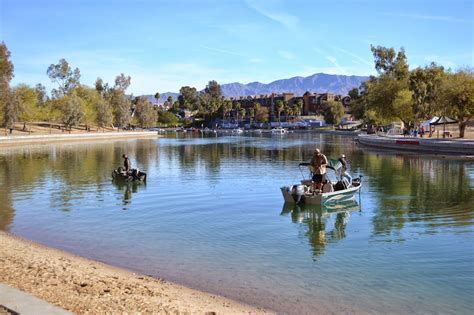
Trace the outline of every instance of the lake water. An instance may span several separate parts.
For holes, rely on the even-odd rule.
[[[204,137],[198,134],[174,134],[158,139],[44,145],[19,148],[0,148],[0,228],[28,239],[83,256],[288,314],[341,313],[395,313],[470,314],[474,308],[474,163],[469,161],[379,152],[358,146],[351,138],[311,133],[294,133],[286,135],[277,135]],[[363,175],[364,187],[354,203],[314,209],[284,207],[279,187],[298,182],[301,178],[297,163],[310,160],[314,147],[319,147],[327,156],[337,158],[342,152],[348,156],[352,175]],[[146,185],[118,185],[111,182],[110,174],[112,169],[122,164],[121,153],[128,153],[133,165],[149,173]]]

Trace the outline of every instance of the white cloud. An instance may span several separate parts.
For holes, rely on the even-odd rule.
[[[333,49],[337,50],[346,54],[352,57],[366,65],[371,66],[375,65],[374,64],[367,60],[351,52],[341,48],[333,46]]]
[[[267,4],[271,2],[258,1],[252,0],[246,0],[247,5],[258,12],[262,15],[280,24],[286,28],[290,30],[297,30],[299,22],[299,20],[296,16],[283,12],[279,11],[275,8],[271,8],[265,7],[264,9],[263,4],[269,5]]]
[[[411,18],[419,20],[431,20],[449,22],[465,23],[472,24],[473,22],[474,21],[470,20],[461,19],[449,16],[434,16],[430,15],[414,14],[406,14],[386,13],[381,13],[384,15],[389,16],[400,17],[404,17]]]

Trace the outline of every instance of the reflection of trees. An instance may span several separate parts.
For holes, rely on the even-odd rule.
[[[220,172],[223,164],[232,162],[239,160],[249,166],[264,162],[274,161],[278,161],[286,164],[310,160],[314,149],[317,145],[328,157],[337,158],[342,153],[348,153],[353,144],[352,138],[332,137],[330,142],[326,142],[326,136],[320,134],[308,133],[300,133],[276,138],[269,135],[256,137],[250,137],[244,136],[240,137],[230,136],[217,138],[213,135],[189,134],[182,135],[175,145],[164,146],[160,148],[168,162],[178,162],[181,170],[185,172],[197,172],[200,166],[204,167],[208,173],[213,174]],[[217,141],[210,141],[198,142],[203,139],[212,139]],[[278,146],[279,142],[287,144],[287,146]],[[228,141],[223,141],[226,139],[231,139]]]
[[[43,147],[19,148],[5,149],[0,157],[0,179],[2,184],[0,190],[0,201],[2,205],[0,209],[0,229],[4,229],[12,222],[14,215],[14,207],[11,196],[13,192],[30,192],[40,189],[54,190],[54,194],[50,194],[50,207],[66,211],[72,210],[71,207],[76,199],[94,197],[98,200],[103,199],[103,192],[106,186],[110,184],[112,170],[123,163],[121,156],[124,152],[129,154],[135,167],[147,168],[157,159],[158,153],[155,146],[149,146],[146,139],[138,141],[108,142],[98,142],[79,144],[71,144],[51,145]]]
[[[123,205],[127,205],[131,203],[132,195],[134,193],[138,193],[139,189],[147,187],[145,182],[141,183],[142,182],[129,182],[117,180],[114,180],[113,183],[117,190],[123,192]]]
[[[374,233],[386,235],[400,230],[409,222],[422,221],[426,227],[432,226],[469,225],[474,216],[474,193],[469,186],[469,179],[466,174],[463,162],[446,160],[436,160],[413,156],[387,156],[363,155],[361,166],[365,173],[370,176],[370,187],[375,191],[378,198],[378,208],[373,219]]]
[[[299,224],[302,229],[301,236],[307,238],[312,248],[312,253],[315,258],[323,254],[325,249],[328,244],[337,242],[345,238],[346,234],[345,229],[349,219],[351,211],[359,211],[360,207],[358,203],[352,200],[342,203],[324,206],[307,206],[302,208],[298,206],[292,206],[284,205],[281,215],[291,214],[292,222]],[[332,218],[334,219],[334,226],[328,226],[327,222]]]

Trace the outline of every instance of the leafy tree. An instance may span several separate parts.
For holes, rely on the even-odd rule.
[[[269,118],[269,109],[266,107],[260,107],[256,113],[255,112],[255,117],[256,121],[261,122],[259,123],[268,122]]]
[[[54,82],[58,84],[59,86],[58,90],[54,89],[52,91],[52,95],[57,98],[65,95],[71,91],[75,88],[80,84],[80,72],[78,68],[72,69],[69,64],[65,59],[60,59],[58,64],[52,64],[48,67],[47,72],[48,77]]]
[[[47,94],[45,86],[41,85],[43,84],[38,83],[35,87],[35,91],[37,96],[37,103],[40,107],[41,106],[45,105],[49,98]]]
[[[413,95],[413,112],[418,118],[425,119],[431,118],[439,108],[438,108],[436,100],[437,92],[441,84],[444,74],[444,69],[442,66],[438,66],[434,63],[431,63],[430,66],[423,68],[419,67],[410,72],[409,81],[409,88]]]
[[[454,73],[449,73],[443,78],[438,95],[438,99],[440,103],[445,109],[443,114],[447,114],[453,117],[459,121],[460,138],[463,138],[465,134],[465,128],[474,115],[474,74],[472,69],[462,69]]]
[[[155,126],[158,118],[157,113],[152,104],[148,101],[146,97],[137,97],[135,104],[135,114],[141,128],[147,128]]]
[[[4,97],[3,103],[4,101],[3,112],[3,123],[6,128],[13,128],[14,125],[18,118],[18,116],[21,111],[21,104],[17,94],[12,92],[9,88],[6,91],[6,95],[2,96]]]
[[[61,120],[67,129],[71,130],[72,126],[79,124],[83,118],[84,118],[85,114],[81,107],[81,99],[74,93],[70,93],[72,94],[62,97],[61,102]]]
[[[114,122],[119,129],[125,127],[130,123],[131,117],[131,103],[129,99],[125,95],[123,91],[119,90],[113,90],[111,98],[111,104],[113,109],[114,117]]]
[[[197,91],[195,87],[184,86],[180,88],[180,94],[178,97],[179,104],[182,109],[186,109],[191,110],[196,109],[198,101],[198,95]]]
[[[11,61],[9,60],[11,55],[5,43],[1,41],[0,46],[0,109],[1,107],[0,115],[3,113],[2,121],[5,127],[10,127],[16,119],[16,115],[17,109],[16,110],[17,102],[12,98],[14,97],[11,92],[9,84],[12,79],[14,75],[14,67]]]
[[[89,130],[90,125],[94,124],[98,121],[97,102],[101,97],[97,90],[84,85],[79,85],[75,90],[76,95],[80,98],[81,102],[81,109],[84,114],[84,118],[80,121],[85,124],[85,129]]]
[[[229,100],[224,100],[222,103],[221,108],[222,116],[225,121],[225,119],[226,115],[231,111],[232,107],[232,102]]]
[[[105,85],[103,81],[100,77],[96,79],[95,84],[95,88],[99,95],[105,98],[110,91],[110,88],[107,82]]]
[[[366,104],[362,96],[359,92],[359,88],[352,88],[348,93],[348,94],[350,98],[350,103],[352,115],[355,119],[365,119],[366,117]],[[361,87],[362,90],[363,88],[364,82]]]
[[[205,89],[205,93],[209,94],[210,95],[212,99],[217,99],[221,97],[221,88],[217,81],[213,80],[211,81],[209,81],[209,82]]]
[[[175,126],[178,124],[178,120],[176,116],[172,112],[166,111],[159,111],[158,116],[158,122],[169,126]]]
[[[124,92],[130,86],[131,82],[131,78],[130,76],[126,76],[122,73],[116,77],[115,82],[114,89],[117,90]]]
[[[344,114],[344,109],[343,105],[339,102],[335,101],[324,101],[322,105],[322,111],[325,121],[330,124],[336,124],[340,122]]]
[[[16,97],[19,103],[18,110],[18,120],[24,122],[23,130],[26,131],[27,129],[27,124],[37,118],[39,110],[37,106],[38,102],[38,98],[35,89],[31,88],[25,84],[21,84],[13,89],[13,93],[16,94]]]
[[[295,111],[296,116],[299,117],[301,114],[302,108],[303,110],[304,103],[302,99],[298,99],[295,105],[296,106]]]
[[[113,113],[110,105],[106,99],[105,101],[105,99],[101,97],[97,99],[95,106],[97,114],[96,117],[96,122],[99,127],[104,128],[111,125],[113,121]]]
[[[408,78],[408,66],[404,48],[402,47],[397,54],[393,48],[388,48],[380,46],[375,47],[371,45],[371,50],[373,54],[375,63],[375,68],[380,75],[386,75],[393,78],[397,80],[402,80]]]
[[[172,107],[173,105],[173,99],[171,95],[169,96],[168,96],[166,101],[164,102],[164,106],[168,108],[168,109]]]

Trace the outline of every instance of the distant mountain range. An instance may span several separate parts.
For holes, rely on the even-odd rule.
[[[322,93],[329,92],[337,94],[346,95],[352,88],[361,86],[359,85],[370,77],[366,76],[357,76],[335,75],[321,73],[317,73],[307,77],[302,77],[298,76],[293,78],[277,80],[267,84],[256,82],[246,84],[238,83],[221,84],[222,95],[229,97],[256,95],[264,94],[290,92],[298,96],[303,95],[306,91]],[[180,93],[167,92],[162,94],[160,98],[160,103],[162,103],[171,95],[175,101]],[[153,95],[145,95],[152,103],[156,102]]]

